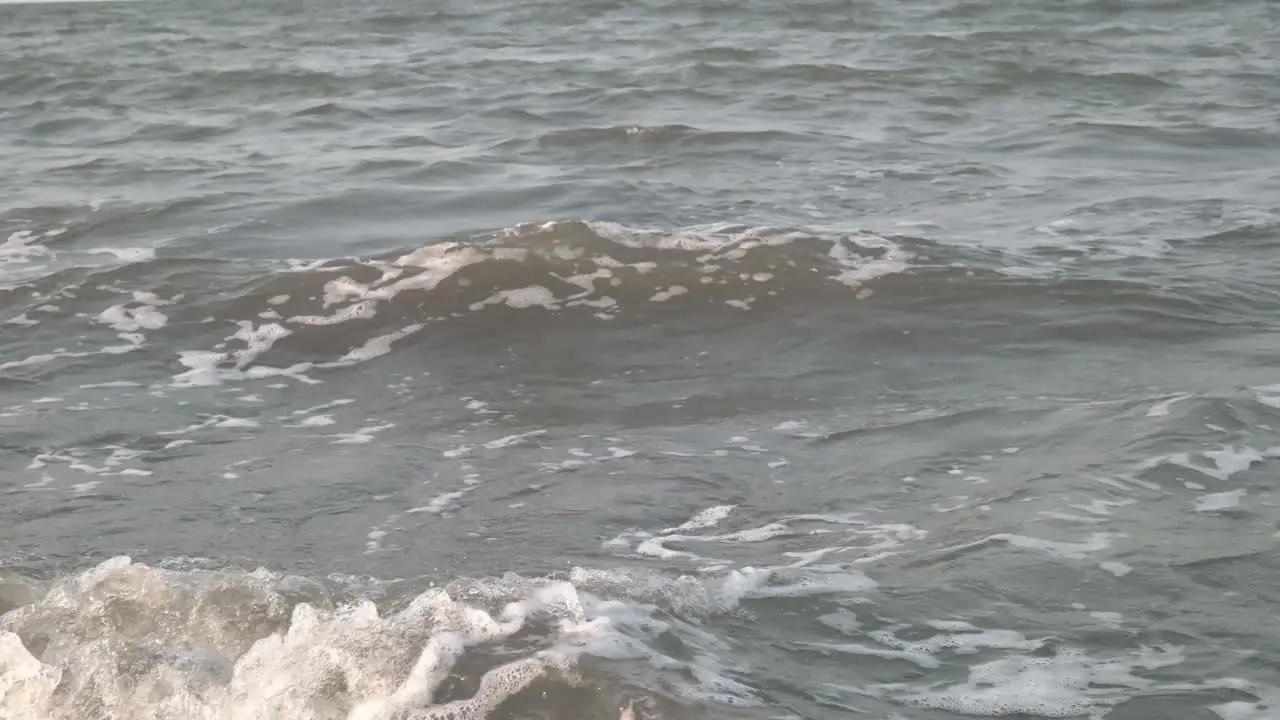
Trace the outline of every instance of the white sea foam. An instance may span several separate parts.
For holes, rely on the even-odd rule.
[[[221,385],[227,382],[238,382],[246,380],[279,377],[285,377],[307,384],[318,384],[322,382],[307,375],[316,366],[312,363],[297,363],[287,368],[281,368],[259,364],[246,369],[223,366],[230,356],[226,353],[211,351],[179,351],[179,363],[188,369],[174,376],[170,387],[179,388],[202,387]]]
[[[0,371],[44,365],[60,358],[79,358],[88,357],[94,353],[78,352],[56,351],[56,352],[33,355],[17,360],[7,361],[0,364]]]
[[[862,643],[800,643],[803,647],[827,653],[837,653],[872,656],[893,660],[903,660],[927,669],[941,667],[941,661],[938,656],[943,651],[961,655],[974,654],[984,649],[1034,650],[1042,646],[1042,641],[1028,638],[1020,633],[1008,630],[981,630],[967,623],[959,624],[946,624],[940,629],[948,631],[924,640],[908,641],[897,638],[896,633],[908,628],[902,624],[869,633],[868,637],[878,642],[879,646]]]
[[[1116,561],[1104,561],[1099,564],[1099,567],[1109,572],[1117,577],[1123,577],[1132,572],[1132,567],[1128,564]]]
[[[732,505],[721,505],[705,509],[697,513],[688,521],[670,530],[663,532],[670,532],[687,531],[712,527],[718,524],[729,516],[736,506]]]
[[[409,513],[420,513],[424,512],[434,514],[443,514],[457,503],[456,502],[468,494],[472,488],[462,488],[464,489],[439,494],[429,500],[427,505],[413,508],[407,511]]]
[[[567,580],[527,579],[514,575],[488,580],[460,580],[425,591],[391,611],[365,601],[336,604],[325,587],[309,580],[265,571],[165,570],[118,557],[29,593],[31,600],[0,617],[0,716],[17,720],[44,720],[50,717],[146,717],[155,720],[235,720],[248,717],[368,720],[483,718],[534,680],[580,684],[579,658],[584,655],[646,663],[666,678],[662,686],[686,698],[742,705],[759,704],[755,690],[729,676],[734,660],[728,645],[685,618],[731,611],[745,601],[847,591],[853,584],[839,576],[799,575],[781,570],[742,570],[703,580],[615,570],[572,569]],[[458,661],[469,655],[489,666],[472,697],[444,703],[436,697]],[[483,657],[485,648],[497,648],[518,632],[524,652],[499,664]],[[683,639],[680,657],[665,654],[656,640],[671,633]],[[380,545],[384,530],[373,528],[368,542]],[[653,602],[677,614],[656,613]]]
[[[1274,408],[1280,408],[1280,384],[1275,385],[1261,386],[1252,388],[1256,399],[1259,403]]]
[[[633,528],[603,543],[605,548],[663,559],[681,559],[700,564],[703,572],[725,568],[725,561],[705,557],[693,551],[670,548],[668,544],[699,545],[761,543],[776,539],[816,536],[828,537],[837,544],[824,546],[807,551],[786,551],[781,555],[791,561],[785,566],[793,568],[816,567],[817,561],[830,555],[843,557],[849,566],[872,563],[900,552],[899,548],[909,542],[923,538],[927,534],[911,525],[879,523],[851,515],[820,515],[816,514],[785,516],[774,521],[735,531],[712,534],[690,534],[717,526],[730,517],[736,506],[715,506],[701,511],[681,526],[667,528],[656,533]],[[812,528],[813,523],[839,526],[838,532],[826,527]]]
[[[366,341],[362,346],[350,350],[335,362],[322,364],[325,368],[340,365],[352,365],[364,362],[390,353],[394,343],[404,338],[419,332],[424,326],[420,324],[413,324],[394,332],[374,337]]]
[[[1224,492],[1205,494],[1196,499],[1195,511],[1203,513],[1217,512],[1238,507],[1242,499],[1247,494],[1245,489],[1238,489]]]
[[[885,698],[909,706],[969,716],[996,717],[1015,715],[1055,718],[1085,717],[1102,718],[1114,707],[1136,691],[1148,690],[1156,683],[1137,674],[1137,670],[1151,670],[1181,663],[1186,657],[1178,646],[1142,647],[1130,653],[1103,660],[1092,658],[1077,648],[1059,647],[1046,654],[1038,641],[1025,641],[1019,634],[1000,631],[978,631],[969,639],[959,636],[959,641],[968,645],[967,650],[1041,650],[1035,654],[1011,654],[969,666],[967,682],[951,684],[945,681],[920,685],[908,683],[887,683],[854,690],[866,695]],[[898,651],[885,656],[912,660],[926,668],[938,667],[935,647],[914,654]],[[948,643],[958,636],[943,636]],[[862,647],[853,652],[867,654]]]
[[[907,267],[907,262],[914,256],[890,241],[872,235],[851,235],[849,243],[833,245],[829,254],[842,268],[836,280],[855,289],[861,289],[866,282],[887,275],[904,272]],[[858,249],[877,249],[883,251],[882,255],[875,259],[868,259],[859,253]]]
[[[42,233],[30,230],[22,230],[11,233],[4,242],[0,244],[0,282],[12,279],[20,279],[32,271],[39,272],[39,266],[35,265],[37,259],[50,259],[54,253],[41,242],[65,232],[66,228],[56,228]]]
[[[1258,697],[1257,701],[1233,700],[1213,706],[1209,708],[1223,720],[1274,720],[1280,716],[1280,691],[1273,689],[1265,691],[1257,690],[1253,691]],[[1248,683],[1222,683],[1230,689],[1240,691],[1248,687]]]
[[[663,302],[688,293],[687,287],[675,285],[656,293],[649,299],[653,302]]]
[[[168,317],[157,308],[172,303],[172,301],[162,299],[151,293],[136,291],[133,295],[133,302],[113,305],[100,313],[97,318],[100,323],[105,324],[122,334],[139,332],[143,330],[157,330],[164,327],[168,321]]]
[[[295,410],[291,414],[295,416],[302,415],[310,415],[318,413],[322,411],[349,405],[355,403],[355,399],[351,398],[341,398],[330,401],[304,409]]]
[[[1176,395],[1156,403],[1146,413],[1146,417],[1163,417],[1169,415],[1172,405],[1187,399],[1194,397],[1194,395],[1185,393]]]
[[[546,434],[546,430],[535,430],[511,435],[484,443],[485,448],[493,450],[505,448],[522,443],[527,440]]]
[[[1126,498],[1118,500],[1111,500],[1096,498],[1085,504],[1072,504],[1068,506],[1074,508],[1099,516],[1112,516],[1112,508],[1121,507],[1134,504],[1137,500],[1130,498]]]
[[[126,388],[141,387],[141,384],[133,381],[108,381],[108,382],[85,384],[80,385],[79,388],[83,390],[86,389]]]
[[[36,454],[24,469],[31,472],[40,471],[40,480],[24,485],[28,488],[38,488],[54,484],[60,479],[67,479],[69,471],[99,478],[109,476],[128,476],[139,477],[152,475],[152,471],[130,466],[144,455],[143,451],[115,445],[108,445],[91,449],[73,448]],[[82,492],[97,485],[73,484]]]
[[[1104,611],[1095,611],[1090,613],[1090,616],[1096,619],[1110,627],[1117,628],[1122,626],[1124,618],[1122,614],[1118,612]]]
[[[206,417],[202,420],[180,428],[156,431],[157,436],[167,436],[186,435],[198,431],[210,428],[237,429],[252,429],[260,427],[260,422],[251,418],[244,418],[218,414]]]
[[[155,259],[156,255],[156,250],[152,248],[132,247],[102,247],[89,250],[90,253],[111,255],[121,262],[130,263],[137,263],[146,262]]]
[[[39,321],[29,318],[26,313],[22,313],[5,321],[5,324],[19,325],[28,327],[38,325]]]
[[[525,596],[494,614],[459,603],[443,590],[426,591],[400,612],[383,616],[368,602],[329,610],[325,589],[306,580],[260,573],[166,572],[116,558],[82,575],[56,584],[43,600],[0,617],[0,714],[20,720],[59,716],[74,707],[80,716],[228,719],[246,717],[388,719],[415,708],[421,717],[480,717],[532,680],[546,675],[569,676],[581,647],[551,639],[544,650],[491,670],[472,699],[432,707],[432,697],[457,660],[475,646],[497,643],[528,625],[532,613],[549,610],[560,617],[558,634],[567,635],[593,618],[573,588],[564,583],[531,586]],[[53,632],[56,639],[34,656],[20,638],[38,632]],[[92,621],[102,601],[116,608],[105,624]],[[591,628],[607,634],[607,621]]]
[[[488,305],[503,304],[511,308],[518,309],[540,307],[550,310],[560,309],[561,305],[553,293],[548,288],[541,286],[531,286],[522,288],[501,291],[480,302],[472,304],[470,307],[474,312]]]
[[[1280,457],[1280,448],[1273,447],[1260,450],[1247,446],[1233,446],[1227,445],[1215,450],[1210,450],[1197,453],[1183,452],[1153,457],[1141,463],[1138,468],[1140,472],[1165,465],[1180,467],[1222,481],[1227,481],[1233,476],[1263,462],[1269,458]]]
[[[1110,547],[1113,533],[1093,533],[1084,541],[1079,542],[1059,541],[1053,541],[1041,538],[1012,534],[991,535],[990,540],[1003,540],[1015,547],[1037,550],[1059,557],[1071,559],[1081,559]]]
[[[395,423],[382,423],[384,424],[367,425],[351,433],[341,433],[333,435],[333,444],[366,444],[372,442],[377,433],[390,428],[395,427]]]
[[[1024,714],[1042,717],[1070,717],[1090,714],[1099,707],[1098,692],[1091,689],[1096,686],[1142,689],[1148,682],[1131,674],[1130,666],[1120,663],[1103,663],[1091,661],[1083,652],[1064,648],[1053,656],[1045,658],[1017,655],[976,665],[970,669],[969,681],[943,689],[917,692],[904,698],[909,705],[979,716],[997,716]]]

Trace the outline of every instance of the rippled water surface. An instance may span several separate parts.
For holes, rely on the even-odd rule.
[[[1270,2],[908,0],[904,2],[358,2],[0,4],[0,717],[20,719],[831,719],[937,720],[968,717],[1256,720],[1280,717],[1280,363],[1280,6]]]

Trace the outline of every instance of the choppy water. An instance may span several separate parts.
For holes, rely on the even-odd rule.
[[[925,720],[977,716],[1258,720],[1280,717],[1280,512],[1275,491],[1280,459],[1280,19],[1275,2],[910,0],[906,2],[318,2],[0,5],[0,718],[619,718],[870,718]]]

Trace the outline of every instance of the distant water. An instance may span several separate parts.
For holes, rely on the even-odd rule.
[[[1280,719],[1280,4],[1266,1],[1085,0],[348,2],[24,4],[0,6],[0,719],[605,719],[826,719],[933,720],[970,717],[1243,720]]]

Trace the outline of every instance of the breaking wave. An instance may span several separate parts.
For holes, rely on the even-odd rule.
[[[732,679],[722,666],[724,643],[697,625],[697,616],[731,612],[749,598],[798,597],[875,586],[864,577],[842,574],[832,583],[821,570],[745,568],[702,579],[577,568],[559,578],[524,578],[514,574],[482,580],[461,579],[417,592],[403,592],[398,583],[361,583],[337,577],[322,581],[265,570],[206,569],[189,560],[156,568],[118,556],[84,572],[45,583],[0,575],[0,680],[0,715],[14,720],[99,717],[229,720],[240,718],[387,720],[458,720],[487,717],[501,706],[520,717],[611,718],[664,717],[669,710],[704,700],[740,706],[758,705],[754,690]],[[627,678],[610,671],[608,663],[631,663]]]

